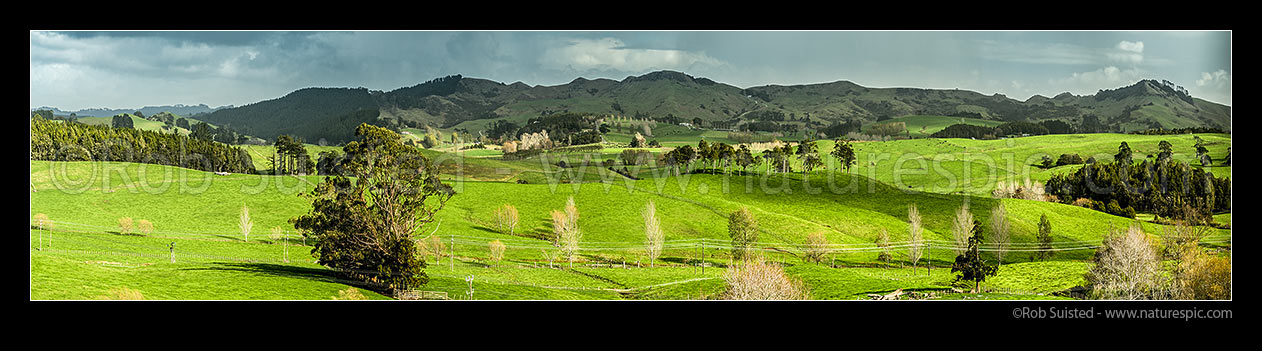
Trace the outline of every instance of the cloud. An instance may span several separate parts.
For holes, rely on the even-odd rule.
[[[1121,50],[1126,51],[1138,53],[1143,53],[1144,49],[1144,44],[1142,41],[1134,42],[1126,41],[1122,41],[1117,44],[1117,48]]]
[[[1201,72],[1201,78],[1196,81],[1196,85],[1199,87],[1209,86],[1214,87],[1222,87],[1230,83],[1230,76],[1224,69],[1220,69],[1212,73],[1208,72]]]
[[[666,69],[687,70],[701,66],[722,66],[724,62],[709,56],[702,52],[692,52],[679,50],[657,49],[644,49],[628,48],[620,39],[607,37],[598,39],[569,39],[564,46],[547,49],[541,56],[539,63],[545,68],[558,70],[584,72],[597,71],[607,71],[640,72]]]
[[[1144,54],[1145,44],[1141,41],[1121,41],[1113,47],[1097,48],[1071,44],[1055,43],[1023,43],[1003,42],[991,40],[977,40],[979,45],[977,49],[979,57],[989,60],[1031,64],[1084,65],[1111,65],[1122,64],[1137,65],[1143,63],[1162,65],[1172,63],[1168,60],[1146,58]]]
[[[1132,84],[1145,78],[1148,72],[1137,68],[1123,69],[1113,66],[1109,66],[1097,70],[1073,73],[1068,77],[1060,79],[1050,79],[1049,84],[1059,91],[1069,91],[1081,95],[1092,94],[1101,89],[1111,89]]]

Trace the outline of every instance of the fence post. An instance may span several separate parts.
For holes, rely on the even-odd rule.
[[[170,253],[170,262],[175,264],[174,249],[176,243],[175,242],[171,242],[169,245]]]

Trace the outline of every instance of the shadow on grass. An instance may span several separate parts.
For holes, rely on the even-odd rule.
[[[294,278],[333,281],[341,282],[342,280],[335,271],[318,268],[299,267],[287,265],[264,263],[243,263],[221,262],[212,262],[210,267],[194,268],[186,268],[183,270],[205,270],[234,271],[256,273]]]

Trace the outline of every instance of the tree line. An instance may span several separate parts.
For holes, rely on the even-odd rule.
[[[1165,218],[1183,219],[1182,207],[1187,205],[1199,212],[1206,214],[1231,210],[1231,178],[1220,178],[1202,169],[1192,167],[1186,163],[1172,159],[1167,155],[1168,147],[1163,147],[1163,155],[1156,160],[1146,160],[1136,163],[1132,160],[1129,146],[1123,141],[1113,162],[1089,162],[1074,173],[1053,175],[1045,184],[1047,194],[1056,195],[1060,202],[1071,204],[1082,197],[1105,206],[1106,211],[1115,206],[1124,214],[1129,207],[1139,211],[1148,211]]]
[[[63,121],[52,121],[37,117],[31,119],[31,159],[55,161],[107,161],[134,162],[176,166],[205,171],[216,171],[238,173],[256,173],[252,159],[246,150],[209,140],[175,134],[105,126],[95,126]]]

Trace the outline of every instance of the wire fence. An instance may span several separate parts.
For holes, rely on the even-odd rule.
[[[952,240],[927,239],[918,241],[894,241],[883,243],[867,242],[827,243],[751,242],[739,250],[768,253],[801,254],[811,251],[827,253],[854,253],[896,251],[917,247],[927,249],[964,249],[966,244]],[[983,243],[978,246],[978,250],[984,252],[1052,252],[1094,250],[1101,246],[1102,240],[1056,241],[1046,244],[1035,242]],[[499,241],[506,249],[525,250],[557,250],[561,244],[540,239],[492,237],[446,234],[437,236],[443,245],[485,246],[494,241]],[[735,250],[733,243],[727,240],[704,238],[666,240],[662,242],[661,249],[674,251],[699,249],[710,250]],[[241,241],[236,239],[242,233],[160,231],[154,230],[141,236],[147,237],[173,239],[201,239],[219,241]],[[62,221],[45,220],[43,226],[57,232],[102,233],[119,232],[119,227],[94,225]],[[646,242],[606,242],[584,241],[575,250],[579,252],[626,251],[645,251]],[[1199,242],[1211,244],[1231,243],[1231,234],[1218,234],[1205,237]],[[292,245],[299,240],[286,231],[283,241]],[[112,241],[117,244],[133,247],[137,244]],[[32,221],[31,228],[42,227],[37,221]],[[306,238],[299,235],[300,240],[306,243]],[[221,257],[212,255],[203,255],[207,257]]]

